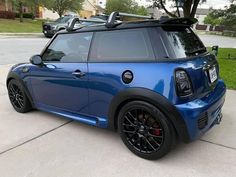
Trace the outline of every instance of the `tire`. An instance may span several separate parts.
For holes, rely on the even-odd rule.
[[[52,36],[50,35],[45,35],[45,34],[43,35],[47,38],[52,38]]]
[[[11,103],[13,107],[16,111],[20,113],[24,113],[28,112],[33,109],[32,108],[31,104],[26,94],[25,93],[23,86],[20,82],[14,79],[11,79],[8,85],[8,95]]]
[[[171,150],[175,143],[176,137],[174,128],[166,117],[159,109],[152,105],[146,102],[142,101],[132,101],[123,106],[120,111],[118,117],[118,131],[124,143],[128,148],[132,152],[138,156],[145,159],[151,160],[155,160],[160,158],[167,154]]]

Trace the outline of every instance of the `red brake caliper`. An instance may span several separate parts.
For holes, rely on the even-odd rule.
[[[152,130],[152,133],[157,136],[159,136],[161,133],[161,131],[159,127],[154,127],[156,128]]]

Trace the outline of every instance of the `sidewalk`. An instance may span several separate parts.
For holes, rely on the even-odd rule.
[[[236,121],[235,117],[236,113],[236,91],[228,90],[225,104],[223,110],[223,119],[221,124],[213,128],[199,140],[188,144],[179,143],[176,148],[163,158],[157,161],[149,161],[139,158],[133,154],[125,147],[117,134],[107,130],[85,125],[81,123],[50,114],[39,111],[35,111],[25,114],[21,114],[14,111],[8,100],[7,92],[5,84],[6,75],[11,65],[0,65],[0,141],[0,173],[2,177],[21,177],[25,176],[34,177],[113,177],[154,177],[158,176],[167,177],[233,177],[236,173]]]

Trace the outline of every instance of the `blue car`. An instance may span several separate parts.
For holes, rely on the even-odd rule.
[[[9,72],[6,82],[11,103],[17,112],[24,113],[34,109],[45,111],[95,126],[103,128],[109,128],[118,132],[125,145],[135,154],[140,157],[151,160],[161,158],[170,151],[177,140],[188,142],[197,139],[216,124],[220,123],[222,117],[221,110],[225,99],[226,87],[224,83],[219,77],[219,66],[215,56],[208,52],[202,42],[190,28],[197,20],[188,18],[170,19],[164,18],[159,20],[155,20],[145,16],[135,15],[113,12],[105,24],[89,26],[78,29],[72,27],[79,19],[75,18],[67,31],[61,31],[54,36],[40,54],[32,57],[28,63],[14,65]],[[120,20],[122,16],[137,18],[143,18],[143,20],[124,22]]]

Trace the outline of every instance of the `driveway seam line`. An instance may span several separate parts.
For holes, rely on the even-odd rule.
[[[208,143],[219,146],[230,149],[235,150],[236,150],[236,148],[228,146],[226,146],[222,144],[216,143],[209,141],[201,139],[200,140],[200,141]]]
[[[74,121],[72,120],[70,120],[62,124],[61,125],[47,131],[41,134],[30,139],[19,144],[8,149],[1,152],[0,151],[0,155],[1,155],[17,148],[24,145],[25,144],[26,144],[41,137],[54,131]]]

